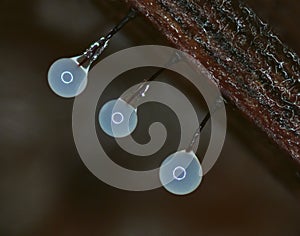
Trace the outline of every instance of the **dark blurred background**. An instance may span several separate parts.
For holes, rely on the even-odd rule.
[[[82,52],[88,45],[106,32],[126,14],[128,8],[120,1],[92,0],[38,0],[18,1],[0,0],[0,48],[1,52],[0,75],[0,206],[0,236],[8,236],[55,235],[59,236],[100,235],[284,235],[296,236],[300,234],[299,214],[300,210],[300,176],[292,162],[285,161],[289,157],[267,139],[264,135],[240,115],[238,111],[229,105],[227,109],[228,119],[228,130],[226,142],[222,153],[216,165],[205,177],[198,190],[188,196],[180,197],[171,195],[162,188],[146,192],[128,192],[111,187],[103,183],[91,174],[84,165],[77,153],[72,134],[72,99],[63,99],[53,94],[49,88],[46,77],[49,66],[57,58],[76,55]],[[292,0],[247,0],[248,4],[278,33],[283,41],[300,54],[300,41],[299,25],[300,1]],[[103,57],[124,48],[137,45],[150,44],[169,45],[164,39],[143,17],[139,17],[124,28],[111,42]]]

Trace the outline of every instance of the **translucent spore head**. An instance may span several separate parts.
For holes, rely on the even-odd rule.
[[[179,151],[174,153],[166,158],[161,165],[159,173],[159,177],[162,184],[165,189],[170,192],[176,195],[185,195],[190,193],[197,189],[201,182],[202,178],[202,168],[200,163],[194,152]]]
[[[56,61],[52,64],[48,72],[48,82],[53,92],[62,97],[69,98],[74,97],[80,94],[85,88],[87,84],[87,77],[88,69],[85,68],[79,65],[75,58],[64,58]]]
[[[105,133],[113,137],[118,138],[126,137],[132,133],[136,127],[138,119],[136,109],[128,103],[123,100],[119,98],[119,99],[109,101],[102,107],[99,113],[99,118],[98,116],[100,126]]]

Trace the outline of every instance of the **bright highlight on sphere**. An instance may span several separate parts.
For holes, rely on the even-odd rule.
[[[52,64],[48,72],[48,80],[50,87],[53,91],[53,92],[62,97],[69,98],[74,97],[80,94],[85,88],[87,84],[87,69],[83,68],[82,66],[78,66],[78,62],[73,58],[64,58],[56,61]]]
[[[167,157],[163,162],[160,168],[159,175],[160,180],[165,189],[170,192],[176,195],[184,195],[188,194],[192,192],[200,185],[202,178],[202,168],[200,163],[194,152],[179,151]]]
[[[99,123],[103,131],[107,134],[113,137],[118,138],[126,137],[132,133],[136,127],[137,123],[137,113],[135,108],[123,100],[119,98],[120,99],[108,101],[101,109],[99,113]]]

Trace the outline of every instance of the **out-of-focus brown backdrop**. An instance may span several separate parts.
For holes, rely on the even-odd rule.
[[[1,0],[0,5],[0,47],[1,51],[0,76],[0,149],[0,235],[7,236],[55,235],[59,236],[96,235],[276,235],[300,235],[299,215],[300,211],[300,174],[295,171],[291,164],[283,161],[286,154],[269,142],[267,138],[230,106],[228,108],[228,133],[223,152],[214,168],[204,177],[204,181],[196,192],[184,197],[177,197],[169,194],[163,188],[147,192],[127,192],[110,187],[100,181],[86,169],[77,153],[72,134],[72,99],[63,99],[56,96],[49,89],[46,76],[48,68],[53,61],[60,57],[76,55],[81,52],[94,40],[109,30],[127,11],[125,5],[120,1],[84,0],[45,0],[15,1]],[[300,50],[299,16],[300,10],[300,2],[292,0],[247,0],[248,4],[266,21],[268,21],[280,38],[299,54]],[[130,46],[146,44],[167,44],[157,31],[141,17],[132,22],[114,38],[104,56]]]

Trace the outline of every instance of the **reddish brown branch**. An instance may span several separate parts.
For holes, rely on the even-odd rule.
[[[237,1],[223,0],[125,0],[132,6],[149,19],[177,48],[186,52],[193,56],[197,63],[203,64],[213,76],[224,96],[240,109],[246,116],[264,131],[281,147],[287,151],[300,164],[300,59],[296,54],[284,45],[265,23],[260,20],[252,10]]]

